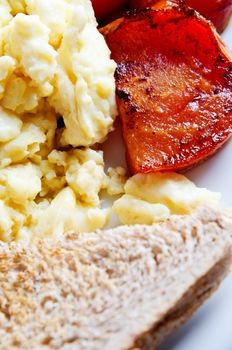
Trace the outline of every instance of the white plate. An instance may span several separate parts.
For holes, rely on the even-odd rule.
[[[167,340],[158,350],[232,350],[232,274],[223,284],[218,293],[207,302],[188,323]],[[190,171],[187,175],[191,179],[198,185],[222,193],[222,200],[224,205],[232,206],[232,140],[213,157],[201,165]],[[112,166],[125,165],[125,160],[122,156],[124,153],[124,148],[122,142],[120,142],[120,130],[115,130],[111,135],[103,146],[105,159],[107,166]],[[223,36],[228,45],[232,48],[232,21]],[[112,221],[110,226],[117,224],[118,222]]]

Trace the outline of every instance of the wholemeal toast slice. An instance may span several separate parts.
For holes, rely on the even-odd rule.
[[[232,256],[232,219],[230,214],[223,214],[219,210],[205,207],[190,216],[174,216],[165,223],[146,226],[119,227],[111,230],[79,235],[69,235],[66,239],[58,241],[46,240],[31,245],[14,243],[8,245],[0,243],[0,349],[47,350],[94,350],[155,349],[165,336],[185,321],[196,309],[217,287],[230,268]]]

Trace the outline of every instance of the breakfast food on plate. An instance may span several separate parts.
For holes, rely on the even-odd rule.
[[[170,2],[177,3],[181,3],[193,8],[203,15],[206,18],[211,20],[214,24],[219,32],[223,31],[227,25],[230,19],[232,12],[232,0],[203,0],[205,1],[199,0],[169,0]],[[130,6],[132,9],[150,7],[159,2],[161,2],[164,0],[130,0]]]
[[[129,145],[130,167],[135,173],[142,156],[152,158],[143,142],[151,141],[149,148],[154,153],[154,146],[162,146],[166,166],[149,168],[151,163],[145,163],[142,172],[156,171],[129,176],[127,168],[106,166],[101,144],[112,130],[117,113],[114,76],[116,65],[102,34],[97,30],[97,24],[90,0],[38,0],[4,1],[0,5],[0,241],[0,349],[89,350],[153,349],[163,338],[186,319],[216,288],[230,268],[232,255],[232,214],[217,208],[221,195],[196,186],[184,176],[172,171],[190,166],[218,149],[231,134],[231,62],[217,36],[207,23],[192,12],[176,11],[162,0],[165,11],[148,10],[118,21],[103,30],[116,61],[123,58],[117,70],[116,79],[119,110],[123,120],[125,141],[129,141],[130,132],[138,128],[140,136]],[[100,17],[104,15],[104,1],[93,1]],[[164,44],[157,45],[156,32],[160,32]],[[147,137],[152,125],[152,136],[157,135],[157,143]],[[124,1],[116,1],[111,9],[119,8]],[[180,113],[185,103],[189,112],[185,115]],[[130,154],[133,147],[138,152],[138,159]],[[161,117],[170,113],[170,118],[164,122]],[[118,22],[122,32],[112,40],[119,30]],[[142,123],[134,120],[142,115]],[[171,33],[176,29],[177,40]],[[130,225],[112,229],[120,224]],[[154,61],[149,55],[156,52]],[[142,24],[144,36],[139,32]],[[126,61],[122,48],[130,61]],[[202,45],[197,39],[202,35]],[[141,62],[137,64],[138,51]],[[179,155],[178,146],[184,152]],[[164,173],[157,171],[169,169]]]
[[[232,94],[231,75],[232,63],[231,58],[220,38],[210,23],[191,9],[172,4],[168,1],[163,1],[154,7],[132,13],[109,24],[101,30],[111,51],[113,57],[118,65],[116,73],[116,91],[118,108],[122,123],[123,135],[126,148],[128,165],[132,173],[144,173],[158,171],[178,171],[191,167],[216,152],[229,138],[232,132]]]
[[[201,208],[198,212],[190,216],[174,216],[166,223],[147,226],[122,227],[111,230],[70,236],[58,242],[53,240],[43,241],[36,245],[30,246],[26,244],[0,244],[0,349],[82,350],[120,350],[131,349],[152,350],[174,329],[188,318],[216,288],[229,269],[232,257],[232,218],[211,208]]]

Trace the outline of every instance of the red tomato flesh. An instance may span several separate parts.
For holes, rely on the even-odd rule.
[[[200,162],[217,151],[230,137],[232,130],[232,65],[231,60],[214,28],[205,19],[192,10],[178,7],[173,8],[141,10],[106,26],[102,31],[114,58],[118,64],[116,75],[117,99],[119,113],[122,121],[123,135],[126,147],[128,165],[132,173],[145,173],[159,171],[177,171],[187,169]]]
[[[96,15],[97,19],[104,19],[109,15],[113,14],[116,11],[120,10],[124,6],[127,1],[125,0],[114,0],[112,1],[108,0],[92,0],[93,7]]]

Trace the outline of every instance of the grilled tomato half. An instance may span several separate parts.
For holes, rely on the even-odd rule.
[[[232,65],[231,58],[214,27],[194,10],[184,7],[172,4],[168,1],[161,1],[156,7],[129,12],[126,17],[117,20],[102,29],[103,33],[114,58],[118,65],[116,73],[116,86],[117,102],[122,124],[124,141],[126,148],[128,165],[132,173],[144,173],[162,171],[179,171],[192,167],[216,152],[230,137],[232,130]]]

